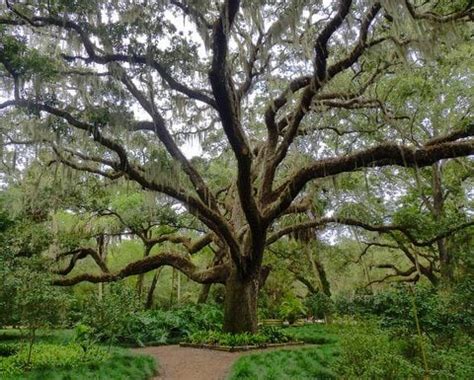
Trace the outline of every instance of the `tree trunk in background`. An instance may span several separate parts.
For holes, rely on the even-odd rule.
[[[444,195],[442,185],[441,163],[437,163],[432,165],[432,170],[433,180],[432,184],[433,200],[433,213],[436,221],[440,221],[442,217],[444,205]],[[446,239],[442,238],[437,241],[438,252],[440,261],[440,270],[442,279],[449,282],[453,280],[453,271],[451,258],[446,245]]]
[[[147,297],[145,305],[145,309],[148,310],[152,308],[153,306],[154,292],[156,288],[160,274],[161,274],[162,268],[158,268],[160,269],[156,270],[151,283],[150,288],[147,294]]]
[[[173,305],[174,299],[174,294],[176,278],[176,269],[174,268],[172,268],[171,285],[170,295],[169,304],[170,309]]]
[[[320,288],[323,293],[329,297],[331,297],[330,285],[323,265],[321,261],[317,258],[315,259],[312,252],[310,245],[306,243],[305,250],[308,258],[311,264],[311,269],[312,267],[314,277],[319,280]]]
[[[104,235],[100,234],[96,239],[99,257],[105,264],[106,260],[107,253],[106,246],[107,242]],[[103,297],[105,285],[104,283],[99,283],[98,286],[98,300],[101,301],[103,300]]]
[[[141,274],[137,276],[136,291],[138,300],[141,300],[143,291],[144,275],[145,274]]]
[[[181,300],[181,272],[179,271],[177,271],[177,303],[179,304]]]
[[[200,304],[206,303],[208,298],[211,287],[211,284],[206,284],[202,285],[200,293],[198,298],[197,303]]]
[[[241,333],[246,332],[255,333],[257,330],[257,306],[258,288],[259,282],[257,278],[241,278],[236,271],[232,271],[226,283],[226,290],[224,304],[224,318],[223,331],[233,333]]]
[[[138,274],[136,286],[137,297],[140,301],[142,298],[145,274],[140,274],[139,276]],[[151,246],[145,246],[145,249],[143,257],[145,258],[148,257],[151,251]]]

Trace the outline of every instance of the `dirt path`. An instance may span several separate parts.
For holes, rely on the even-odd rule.
[[[232,364],[238,357],[249,353],[232,353],[213,350],[200,349],[184,347],[180,347],[176,345],[169,346],[148,347],[141,349],[136,349],[135,352],[147,354],[156,358],[159,363],[159,375],[154,379],[159,380],[224,380],[228,374]]]

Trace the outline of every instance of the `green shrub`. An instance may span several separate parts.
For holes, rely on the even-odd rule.
[[[133,315],[129,322],[127,331],[129,335],[121,337],[121,341],[136,342],[143,344],[149,343],[160,344],[175,342],[182,340],[198,331],[216,330],[220,329],[222,325],[223,315],[222,310],[216,305],[201,304],[197,305],[191,304],[186,305],[166,311],[160,309],[140,312]]]
[[[428,356],[429,367],[432,378],[443,379],[474,379],[474,361],[473,357],[474,347],[472,340],[465,339],[449,349],[442,349],[434,350],[432,346],[429,351]]]
[[[265,326],[260,329],[260,334],[262,334],[265,338],[267,343],[282,343],[287,342],[291,339],[289,337],[283,329],[277,327],[271,326]]]
[[[82,349],[85,353],[97,343],[93,330],[89,326],[82,324],[78,324],[74,330],[74,341],[79,344]]]
[[[340,354],[333,364],[333,369],[340,376],[345,379],[398,379],[419,378],[423,373],[422,368],[412,363],[400,354],[400,348],[397,342],[390,340],[387,334],[375,327],[354,327],[341,334],[339,341],[340,349]]]
[[[235,346],[254,345],[261,345],[269,343],[284,343],[289,341],[289,337],[280,329],[273,327],[267,327],[261,329],[258,333],[254,334],[248,333],[235,334],[216,331],[198,331],[188,337],[188,341],[195,344],[204,344],[228,346],[235,347]]]
[[[220,307],[210,304],[194,304],[184,305],[168,310],[157,309],[144,311],[139,309],[132,290],[118,287],[111,289],[109,294],[101,301],[94,301],[83,320],[84,324],[90,327],[92,334],[97,341],[137,345],[173,343],[184,339],[197,331],[204,330],[218,330],[222,327],[223,314]],[[126,307],[122,303],[129,303]]]
[[[307,309],[312,316],[320,319],[325,318],[329,316],[333,313],[334,309],[334,305],[330,298],[322,292],[318,292],[310,295],[305,299],[304,304]]]
[[[130,336],[129,324],[139,309],[139,304],[134,290],[121,283],[115,283],[109,285],[102,299],[94,299],[84,307],[84,314],[82,323],[88,326],[92,329],[91,333],[97,341],[106,342],[110,344],[120,342],[124,336]]]
[[[336,309],[339,313],[357,315],[364,317],[377,316],[380,320],[380,326],[391,330],[397,335],[409,336],[417,333],[414,304],[416,305],[416,312],[422,332],[429,335],[432,340],[442,344],[447,341],[451,345],[454,338],[461,333],[472,335],[474,331],[474,279],[466,278],[451,290],[436,289],[432,287],[418,285],[412,290],[409,286],[398,285],[384,291],[371,295],[367,294],[355,296],[351,298],[337,298],[336,303]]]

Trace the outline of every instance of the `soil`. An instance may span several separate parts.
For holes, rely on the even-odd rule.
[[[182,347],[175,345],[168,346],[148,347],[134,350],[135,352],[147,354],[154,357],[159,362],[159,375],[153,379],[157,380],[224,380],[228,374],[233,363],[238,357],[250,353],[248,352],[225,352],[198,348]]]
[[[166,346],[159,346],[142,348],[132,350],[135,352],[149,355],[155,358],[159,364],[159,374],[152,380],[224,380],[226,379],[235,360],[242,356],[253,354],[259,352],[266,352],[276,350],[292,350],[300,348],[302,346],[296,346],[276,347],[237,352],[218,351],[210,349],[186,347],[181,347],[178,345],[168,345]],[[304,347],[314,347],[311,344]]]

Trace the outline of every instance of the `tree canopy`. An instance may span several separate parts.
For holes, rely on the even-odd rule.
[[[13,181],[33,160],[49,170],[78,171],[68,183],[94,181],[99,185],[113,183],[130,186],[138,193],[152,192],[153,210],[142,225],[145,212],[138,199],[127,199],[125,206],[112,198],[92,203],[98,196],[84,193],[75,211],[63,203],[69,212],[88,211],[101,218],[115,218],[116,231],[125,229],[141,239],[146,249],[143,257],[111,272],[92,247],[74,246],[57,253],[58,259],[70,258],[69,265],[53,282],[58,285],[72,285],[82,282],[110,282],[170,265],[200,284],[221,283],[226,284],[225,330],[235,332],[256,330],[256,297],[270,270],[263,262],[266,249],[279,240],[339,224],[379,233],[387,238],[367,241],[367,247],[377,245],[401,250],[413,265],[405,270],[388,263],[378,264],[409,280],[421,274],[438,281],[437,271],[452,277],[447,238],[472,225],[472,196],[464,185],[472,175],[472,160],[463,158],[474,153],[472,106],[471,25],[473,9],[470,1],[235,1],[78,1],[60,0],[48,1],[7,1],[0,8],[0,71],[3,88],[0,101],[5,179]],[[101,271],[69,275],[77,261],[92,254]],[[206,248],[214,255],[207,268],[199,265],[191,257]],[[421,260],[412,252],[417,247],[428,247]],[[153,245],[166,242],[166,248],[150,255]],[[202,150],[198,156],[190,157],[189,144]],[[452,178],[450,170],[462,171],[464,179]],[[425,189],[429,180],[434,184],[430,193]]]

